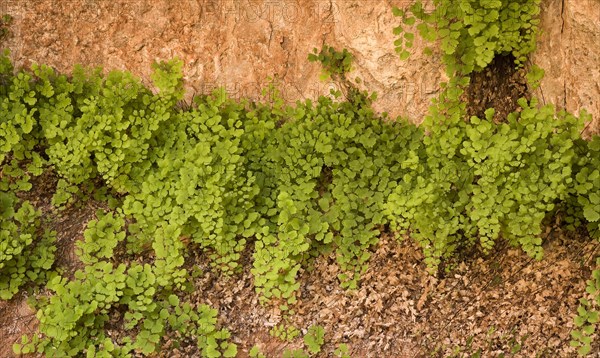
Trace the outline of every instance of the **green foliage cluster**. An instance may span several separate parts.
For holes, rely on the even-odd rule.
[[[51,268],[55,248],[49,240],[41,241],[33,235],[39,230],[38,215],[27,202],[15,213],[14,198],[3,192],[29,189],[28,176],[49,165],[60,177],[54,204],[66,203],[81,185],[103,182],[113,194],[126,198],[117,213],[98,213],[98,220],[90,222],[83,241],[76,243],[79,258],[86,266],[75,274],[75,280],[53,273],[46,287],[55,294],[36,303],[42,336],[26,337],[15,346],[15,352],[27,353],[37,351],[49,356],[74,356],[85,353],[87,356],[130,356],[132,352],[151,353],[160,345],[165,334],[173,329],[197,340],[204,357],[235,356],[236,346],[229,343],[229,332],[217,329],[216,311],[207,306],[193,307],[189,303],[180,303],[175,293],[183,291],[188,272],[183,268],[182,230],[189,232],[199,229],[186,219],[194,216],[193,204],[183,193],[195,189],[182,180],[172,184],[184,189],[172,196],[153,182],[179,175],[179,168],[167,168],[168,174],[160,177],[165,159],[177,161],[174,152],[162,141],[178,140],[169,134],[158,136],[168,130],[191,130],[193,127],[171,127],[175,122],[165,123],[176,114],[176,104],[182,98],[181,62],[156,64],[154,82],[160,93],[153,94],[128,73],[111,72],[105,78],[100,69],[91,71],[76,67],[71,77],[57,74],[47,66],[33,66],[31,72],[14,73],[11,63],[5,55],[1,59],[1,80],[11,85],[2,86],[1,124],[3,202],[2,241],[6,257],[2,257],[2,298],[10,298],[27,277],[32,280],[43,274],[39,271]],[[237,198],[214,188],[195,203],[202,206],[213,194],[217,208],[195,215],[204,225],[244,210]],[[151,264],[134,262],[127,265],[114,262],[114,250],[122,242],[137,254],[150,242],[153,256]],[[199,138],[195,153],[189,147],[178,147],[176,150],[190,152],[187,168],[193,168],[203,150],[214,151],[213,145],[223,146],[215,152],[229,159],[228,147],[215,136],[211,144],[204,143],[209,137],[208,133]],[[157,198],[161,207],[162,200],[174,199],[173,209],[165,205],[165,209],[190,211],[192,215],[170,223],[170,217],[151,208]],[[122,321],[124,330],[133,334],[116,340],[107,333],[116,320]],[[221,178],[231,174],[232,165],[216,172],[210,180],[223,184]],[[133,235],[126,235],[124,212],[136,221],[128,229]],[[232,209],[226,212],[218,212],[221,201],[229,199]],[[220,131],[211,122],[210,126],[216,134]],[[203,173],[191,173],[192,180]],[[214,225],[205,231],[213,235]],[[206,241],[209,235],[196,235]]]
[[[305,259],[335,247],[339,264],[344,272],[339,276],[344,286],[355,287],[359,276],[366,268],[370,247],[378,241],[379,234],[378,225],[384,225],[383,203],[401,176],[402,169],[397,162],[397,157],[409,152],[411,146],[418,146],[421,133],[417,128],[400,123],[386,123],[374,117],[372,111],[346,102],[341,103],[322,97],[315,106],[309,101],[294,108],[289,115],[295,119],[285,123],[277,130],[266,150],[266,161],[263,166],[271,171],[272,179],[271,199],[275,204],[269,208],[275,215],[272,220],[277,225],[266,234],[259,233],[255,251],[255,284],[267,296],[284,297],[293,304],[293,294],[298,287],[295,278]]]
[[[328,45],[324,45],[320,51],[314,48],[312,53],[308,54],[308,60],[311,62],[318,62],[322,65],[323,73],[322,78],[344,79],[347,73],[351,71],[353,56],[346,48],[341,51],[336,50],[334,47]]]
[[[33,67],[33,74],[15,73],[11,82],[17,83],[3,100],[20,103],[32,117],[31,141],[44,148],[50,164],[68,187],[99,177],[123,200],[118,212],[132,220],[126,242],[131,253],[140,253],[152,243],[157,259],[155,264],[175,288],[184,282],[182,237],[210,253],[215,265],[232,273],[249,239],[254,241],[254,283],[265,299],[278,298],[294,304],[298,285],[295,277],[309,258],[334,249],[342,271],[339,277],[345,287],[355,288],[384,225],[391,224],[399,230],[411,230],[415,239],[423,246],[430,269],[435,270],[443,258],[449,257],[458,249],[478,244],[487,252],[501,236],[536,257],[541,257],[540,224],[561,203],[579,221],[595,222],[597,172],[593,171],[596,141],[587,146],[578,136],[585,115],[578,119],[568,113],[556,113],[550,105],[539,109],[536,101],[520,101],[521,108],[500,125],[492,122],[493,109],[488,110],[486,117],[464,121],[465,105],[458,100],[466,80],[453,78],[434,106],[420,129],[402,121],[390,122],[375,115],[366,102],[342,102],[323,97],[313,104],[310,100],[292,107],[232,101],[221,92],[196,98],[191,109],[185,111],[175,105],[182,98],[180,61],[156,64],[154,78],[158,93],[153,94],[127,73],[111,72],[105,79],[99,70],[87,71],[77,67],[70,79],[44,66]],[[119,238],[110,233],[89,235],[85,245],[96,245],[93,254],[105,258]],[[99,221],[104,229],[113,225],[111,215]],[[10,146],[7,153],[28,151]],[[91,264],[91,255],[83,254],[84,261]],[[573,187],[575,177],[585,184]],[[25,96],[29,104],[17,102]],[[2,76],[9,77],[10,65]],[[12,126],[19,119],[5,121]]]
[[[394,33],[402,36],[394,42],[401,59],[408,59],[415,37],[406,27],[415,26],[425,40],[431,42],[439,40],[443,61],[450,79],[425,119],[424,128],[430,134],[424,138],[424,151],[414,169],[420,174],[415,181],[406,179],[388,200],[388,208],[391,222],[401,230],[411,230],[411,235],[423,246],[429,270],[435,271],[443,258],[449,257],[458,249],[478,242],[485,253],[490,251],[498,237],[506,238],[511,244],[520,246],[530,255],[539,259],[542,255],[541,226],[546,217],[558,214],[571,230],[586,224],[590,236],[600,239],[600,137],[594,136],[590,142],[580,138],[584,122],[592,119],[584,111],[579,118],[563,111],[556,112],[552,105],[539,106],[536,99],[518,101],[519,109],[508,116],[506,123],[496,124],[492,121],[494,109],[489,107],[484,118],[466,118],[466,104],[460,100],[470,80],[468,75],[484,68],[498,55],[512,54],[517,65],[522,65],[535,47],[540,0],[466,0],[456,1],[434,0],[435,9],[428,13],[418,1],[406,11],[394,7],[394,14],[402,18],[403,24],[394,29]],[[591,299],[582,298],[574,322],[571,345],[578,348],[579,355],[587,355],[591,350],[592,337],[599,321],[597,307],[600,282],[600,270],[594,270],[586,290]],[[526,76],[531,89],[537,88],[545,72],[534,65]],[[432,53],[431,48],[425,48],[426,53]]]
[[[322,71],[321,80],[331,79],[335,81],[341,86],[341,90],[337,91],[331,91],[331,93],[336,99],[343,94],[346,100],[358,107],[369,107],[372,102],[377,98],[377,94],[362,90],[357,87],[361,82],[361,78],[355,78],[353,81],[347,77],[348,73],[352,70],[352,63],[354,59],[353,55],[346,49],[339,51],[328,45],[324,44],[321,50],[313,49],[313,53],[308,55],[309,62],[319,62],[322,67]]]
[[[171,69],[173,73],[157,70],[154,75],[155,84],[160,92],[154,95],[129,73],[116,71],[111,72],[104,78],[100,69],[86,70],[79,66],[74,67],[71,79],[57,73],[47,66],[32,66],[33,74],[36,78],[33,88],[35,109],[39,112],[37,125],[44,138],[45,153],[49,156],[49,162],[68,184],[75,185],[100,177],[118,193],[130,192],[137,184],[131,179],[144,175],[149,151],[159,126],[170,118],[172,108],[182,96],[181,89],[168,81],[178,81],[181,77],[181,63],[173,63]]]
[[[111,213],[106,214],[101,209],[96,212],[97,220],[90,221],[84,234],[84,240],[76,243],[80,260],[87,265],[92,265],[102,259],[108,259],[112,258],[114,250],[119,242],[123,241],[126,234],[122,229],[124,225],[124,221],[122,217],[116,217]]]
[[[564,209],[565,213],[565,220],[569,229],[573,230],[587,222],[587,228],[591,235],[596,238],[600,238],[600,136],[595,136],[589,141],[578,140],[575,148],[577,152],[577,159],[574,165],[574,174],[573,184],[569,189],[569,196]]]
[[[196,339],[204,357],[233,357],[237,352],[237,347],[228,341],[230,336],[227,331],[217,329],[217,311],[206,305],[201,305],[195,308],[189,303],[180,301],[172,284],[182,284],[178,270],[181,265],[166,265],[164,255],[158,253],[168,240],[178,240],[167,227],[159,229],[153,247],[157,255],[153,264],[135,262],[115,264],[112,260],[115,246],[126,239],[126,233],[123,229],[123,218],[111,214],[99,213],[99,219],[90,222],[84,234],[85,240],[78,243],[78,256],[87,265],[76,272],[72,280],[57,274],[48,282],[47,288],[55,294],[36,303],[39,308],[37,315],[40,322],[39,330],[42,336],[23,337],[21,343],[14,346],[15,353],[39,352],[51,357],[70,357],[84,354],[88,357],[130,357],[135,352],[147,355],[156,351],[163,342],[163,338],[168,332],[178,331],[181,338]],[[111,336],[110,330],[128,333]]]
[[[290,342],[292,341],[301,334],[300,329],[295,326],[291,324],[285,322],[277,325],[273,327],[270,331],[270,335],[281,340]]]
[[[538,259],[542,256],[541,226],[544,219],[561,211],[566,221],[579,225],[585,220],[591,229],[597,228],[596,210],[598,185],[596,168],[598,155],[596,139],[588,144],[579,137],[584,123],[592,118],[583,111],[579,118],[563,111],[557,112],[552,105],[540,106],[535,98],[530,101],[518,99],[519,108],[499,124],[493,122],[494,108],[486,109],[485,118],[467,117],[466,104],[460,100],[470,80],[468,75],[487,66],[496,55],[512,54],[520,65],[535,47],[539,0],[504,3],[499,0],[469,0],[453,2],[439,0],[433,12],[427,13],[418,1],[406,12],[394,7],[394,14],[402,17],[405,25],[413,26],[416,19],[422,20],[417,26],[424,40],[432,41],[440,39],[444,62],[450,79],[434,102],[422,126],[427,133],[421,152],[413,153],[413,178],[407,177],[389,198],[387,208],[392,225],[402,231],[410,230],[412,236],[423,246],[428,267],[435,272],[443,258],[448,258],[458,249],[468,248],[477,242],[484,252],[489,252],[499,236]],[[403,59],[408,54],[402,46],[411,47],[415,37],[400,25],[393,32],[405,35],[395,43]],[[544,72],[535,65],[527,76],[532,86],[537,86]]]
[[[311,326],[307,331],[303,339],[308,351],[312,354],[316,354],[320,352],[321,348],[324,343],[325,332],[323,327],[319,326]]]
[[[3,14],[0,18],[0,42],[7,38],[9,36],[10,32],[9,28],[11,24],[13,19],[11,15],[7,14]]]
[[[40,283],[44,281],[48,271],[54,263],[54,253],[56,249],[53,244],[55,239],[54,232],[44,231],[41,226],[40,213],[27,201],[21,202],[13,193],[0,190],[0,299],[6,300],[12,298],[26,282],[36,282]]]
[[[29,181],[32,175],[40,175],[45,161],[39,153],[33,150],[40,139],[40,134],[35,117],[38,109],[34,107],[37,101],[35,89],[33,87],[31,74],[23,72],[13,76],[14,69],[8,57],[8,52],[4,51],[0,58],[0,114],[0,134],[0,164],[2,168],[2,175],[0,179],[0,190],[9,191],[28,190],[32,187]]]
[[[341,343],[334,351],[334,355],[335,357],[344,358],[350,358],[349,349],[347,345],[348,344]]]
[[[414,153],[414,176],[405,178],[388,200],[387,207],[391,222],[401,230],[411,230],[411,235],[423,246],[428,266],[435,271],[442,258],[449,257],[458,249],[478,243],[484,252],[489,252],[498,238],[502,237],[515,246],[519,246],[531,256],[540,259],[542,254],[541,228],[543,219],[566,207],[572,214],[571,218],[581,217],[581,210],[570,208],[579,164],[589,166],[595,154],[579,136],[587,115],[577,118],[565,112],[556,113],[552,105],[539,107],[535,99],[529,102],[523,99],[519,102],[520,110],[509,115],[506,123],[495,124],[492,120],[494,110],[489,108],[484,119],[473,117],[467,122],[463,120],[464,115],[459,107],[458,116],[448,117],[434,112],[423,125],[431,134],[424,138],[424,146],[419,153]],[[597,218],[587,214],[586,219],[593,226]],[[585,198],[582,192],[575,195],[581,203]],[[590,188],[599,183],[588,183]]]
[[[315,356],[321,353],[321,349],[325,341],[325,332],[323,327],[318,325],[314,326],[310,326],[306,332],[303,338],[304,345],[306,350],[302,349],[287,349],[282,353],[282,357],[287,358],[307,358]],[[292,326],[287,326],[284,324],[274,327],[276,337],[285,340],[290,341],[300,334],[299,330]],[[253,346],[249,353],[250,357],[265,358],[265,354],[262,354],[258,346]],[[348,349],[346,345],[342,345],[333,353],[337,356],[349,357],[347,353]]]
[[[486,67],[496,55],[513,54],[517,64],[522,64],[526,61],[528,54],[535,49],[540,0],[434,0],[435,9],[428,13],[419,0],[407,9],[393,8],[394,15],[402,17],[402,24],[394,29],[394,34],[401,36],[395,41],[396,50],[402,59],[407,59],[410,55],[409,49],[413,47],[415,36],[409,29],[419,20],[416,28],[422,38],[429,42],[439,41],[442,58],[449,76],[467,75],[473,71],[478,71]],[[427,52],[432,53],[431,49],[427,47]]]
[[[144,165],[148,168],[142,176],[135,177],[140,183],[130,190],[123,204],[123,212],[135,218],[137,222],[130,227],[138,240],[152,237],[155,227],[162,222],[169,222],[182,230],[182,235],[190,236],[193,242],[204,248],[212,250],[213,263],[228,271],[235,270],[240,251],[245,248],[246,238],[254,236],[256,230],[263,221],[255,211],[254,199],[259,191],[256,175],[248,168],[248,159],[243,155],[246,150],[255,150],[260,141],[252,140],[258,133],[245,132],[240,116],[244,105],[217,97],[208,97],[197,101],[197,107],[187,112],[170,114],[175,118],[159,128],[155,141],[160,145],[153,144]],[[274,123],[256,122],[248,123],[248,127],[267,131]]]
[[[596,268],[592,271],[591,278],[587,281],[586,292],[586,297],[580,298],[580,305],[578,306],[577,313],[574,318],[574,328],[571,333],[572,340],[570,341],[570,345],[577,348],[577,353],[581,356],[587,355],[591,352],[593,339],[600,319],[600,268],[600,258],[596,258]]]

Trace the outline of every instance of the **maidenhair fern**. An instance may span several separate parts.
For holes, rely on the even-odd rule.
[[[182,337],[194,338],[203,357],[236,356],[229,332],[218,327],[216,311],[207,305],[193,305],[180,299],[191,284],[186,260],[192,250],[202,251],[223,274],[236,274],[243,251],[252,250],[254,285],[264,301],[277,302],[284,311],[298,300],[298,275],[315,256],[333,252],[341,269],[339,277],[342,286],[355,289],[383,230],[409,234],[422,246],[428,268],[434,272],[457,251],[472,247],[488,253],[499,240],[505,240],[537,258],[542,256],[541,224],[546,217],[558,214],[573,228],[584,225],[597,237],[600,217],[600,138],[587,142],[578,136],[588,115],[576,116],[521,98],[518,109],[499,124],[493,121],[494,108],[487,109],[484,118],[467,117],[466,104],[461,100],[471,72],[485,68],[497,54],[512,53],[520,65],[533,48],[538,0],[512,2],[468,0],[454,2],[437,0],[434,12],[427,14],[419,3],[410,8],[411,15],[395,9],[409,27],[420,18],[419,31],[428,40],[440,39],[450,79],[419,128],[403,119],[395,121],[375,113],[370,105],[375,96],[356,91],[343,102],[339,93],[287,107],[275,90],[272,104],[232,100],[222,91],[195,97],[188,109],[177,104],[183,98],[182,61],[175,60],[154,64],[155,94],[129,73],[75,68],[71,76],[61,75],[45,65],[15,72],[6,54],[0,60],[0,138],[0,217],[0,298],[11,298],[27,281],[46,283],[51,295],[37,300],[40,336],[26,337],[13,348],[22,354],[37,351],[48,356],[126,356],[155,353],[170,332],[179,331]],[[46,273],[53,263],[53,236],[44,234],[39,212],[16,194],[31,188],[30,178],[48,170],[59,178],[52,202],[58,207],[73,201],[82,186],[98,197],[111,197],[112,211],[100,210],[75,247],[83,266],[73,277],[60,272]],[[351,55],[328,48],[311,57],[343,80],[350,67]],[[413,44],[414,35],[401,28],[400,54]],[[308,341],[312,352],[322,343],[323,332],[315,329]],[[109,332],[118,321],[125,334],[116,338]],[[534,69],[530,81],[539,81],[542,73]],[[276,332],[295,335],[281,327]]]
[[[478,71],[489,65],[497,54],[512,54],[516,60],[516,64],[521,65],[527,60],[527,56],[535,49],[537,30],[539,22],[540,0],[434,0],[435,9],[429,12],[424,8],[422,2],[418,1],[406,9],[394,8],[394,15],[402,17],[402,24],[394,29],[394,33],[400,37],[395,41],[396,50],[402,59],[408,59],[416,37],[411,29],[415,26],[421,37],[429,42],[438,41],[442,58],[449,76],[460,75],[467,75],[473,71]],[[431,48],[426,48],[426,53],[432,53]]]
[[[0,191],[0,299],[11,299],[25,283],[33,281],[39,283],[43,281],[54,262],[54,254],[56,250],[53,244],[55,240],[55,234],[42,228],[40,218],[41,214],[27,201],[22,202],[10,192]]]

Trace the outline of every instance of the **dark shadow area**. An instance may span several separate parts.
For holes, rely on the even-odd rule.
[[[501,56],[496,56],[492,62],[482,71],[472,73],[470,83],[463,96],[463,100],[467,103],[467,115],[485,118],[485,110],[492,107],[495,108],[494,122],[499,123],[505,121],[508,114],[514,111],[518,108],[517,100],[522,97],[530,98],[527,92],[526,72],[524,68],[517,69],[512,55],[505,55]]]

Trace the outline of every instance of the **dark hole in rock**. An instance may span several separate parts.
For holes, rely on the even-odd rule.
[[[471,74],[470,84],[466,89],[463,98],[467,104],[467,113],[469,117],[474,116],[481,118],[485,117],[484,111],[489,108],[495,108],[494,122],[498,123],[506,121],[507,114],[515,111],[518,107],[517,100],[522,97],[529,98],[526,79],[526,70],[523,68],[516,68],[514,56],[510,55],[497,55],[491,63],[486,68],[479,72],[475,72]]]

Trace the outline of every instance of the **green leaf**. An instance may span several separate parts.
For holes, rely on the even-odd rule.
[[[404,16],[404,11],[401,9],[395,6],[392,9],[393,15],[398,17],[399,16]]]
[[[590,222],[595,222],[600,220],[600,209],[598,210],[591,205],[589,205],[583,208],[585,209],[583,210],[585,218]]]
[[[584,356],[588,355],[591,351],[591,345],[587,344],[588,345],[582,345],[577,351],[580,356]]]
[[[415,17],[404,17],[403,19],[403,23],[407,25],[411,26],[415,24]]]
[[[226,346],[225,350],[223,352],[223,356],[226,357],[236,357],[237,355],[237,347],[235,344],[229,343]]]
[[[587,320],[588,322],[593,324],[598,322],[599,320],[599,312],[595,311],[591,311],[587,313],[589,314],[588,315]]]
[[[593,334],[595,330],[595,326],[593,325],[585,325],[582,329],[582,330],[584,334],[589,336],[589,335]]]

